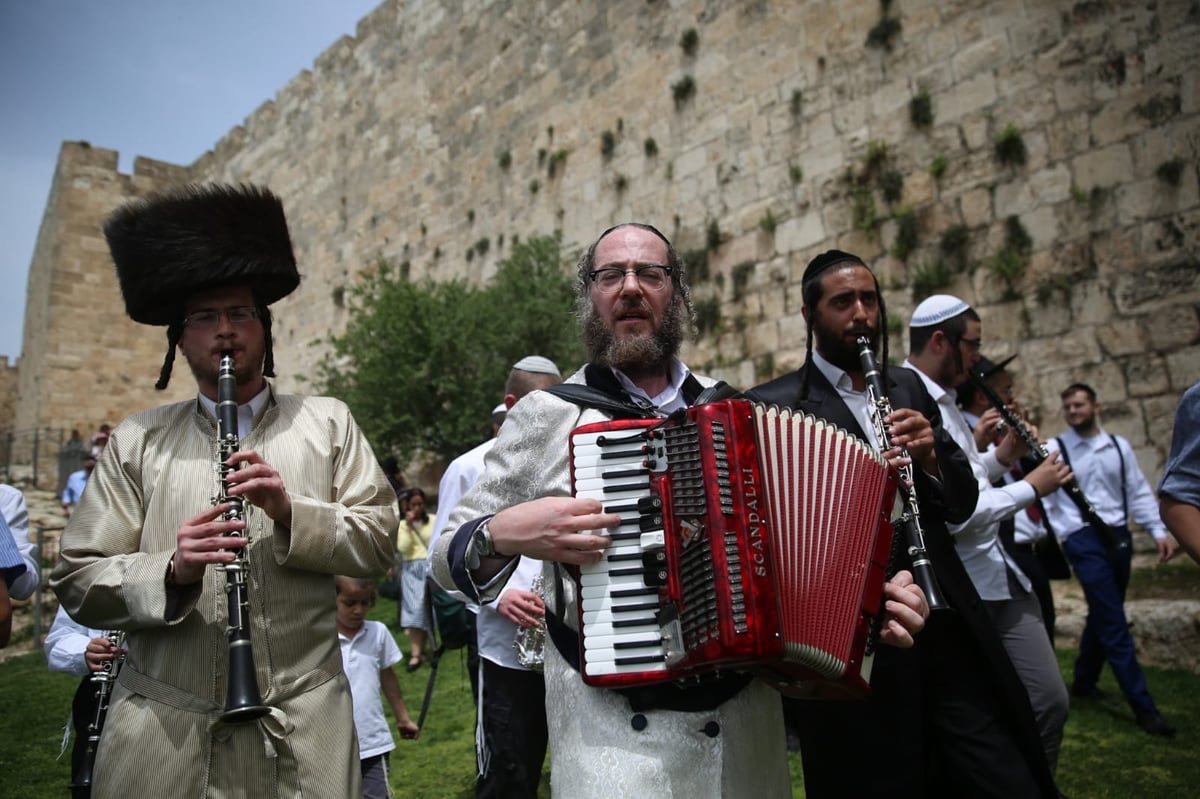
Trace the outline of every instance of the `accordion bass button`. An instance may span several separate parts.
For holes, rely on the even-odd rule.
[[[714,721],[708,721],[700,731],[710,738],[716,738],[720,733],[720,726],[718,722]]]
[[[648,721],[645,715],[639,713],[632,716],[631,721],[631,728],[639,732],[645,730],[648,725]]]

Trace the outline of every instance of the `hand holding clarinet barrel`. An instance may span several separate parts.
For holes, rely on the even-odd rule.
[[[912,562],[912,569],[915,582],[924,592],[931,612],[949,607],[941,594],[926,548],[910,455],[905,447],[894,447],[888,428],[888,419],[893,413],[873,351],[870,339],[864,336],[857,339],[859,354],[867,386],[868,402],[881,453],[886,453],[897,448],[903,464],[898,467],[901,479],[900,489],[905,507],[899,522]]]
[[[1068,467],[1060,461],[1057,452],[1052,456],[1047,448],[1026,425],[1019,415],[1010,408],[982,375],[969,371],[968,376],[971,385],[983,394],[1000,415],[1004,427],[1024,445],[1029,455],[1039,466],[1025,477],[1032,483],[1040,496],[1053,492],[1055,486],[1046,484],[1044,480],[1039,480],[1038,472],[1056,466],[1058,475],[1054,480],[1078,508],[1084,520],[1097,531],[1109,549],[1114,551],[1127,546],[1102,519],[1088,500]]]

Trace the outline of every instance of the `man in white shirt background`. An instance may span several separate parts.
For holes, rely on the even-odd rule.
[[[956,387],[975,370],[981,358],[982,326],[979,316],[965,301],[950,295],[933,295],[915,308],[910,324],[910,353],[903,365],[916,371],[939,408],[946,430],[967,455],[978,482],[979,495],[974,514],[966,522],[949,526],[956,550],[996,626],[1006,650],[1028,692],[1051,771],[1055,771],[1070,700],[1030,580],[1001,545],[999,525],[1068,482],[1071,470],[1052,456],[1018,481],[998,487],[993,485],[1027,449],[1011,430],[996,448],[980,453],[972,432],[956,403]]]
[[[1175,728],[1163,719],[1148,691],[1144,673],[1138,663],[1124,610],[1124,599],[1130,576],[1132,551],[1128,521],[1130,516],[1152,536],[1162,561],[1171,559],[1177,551],[1159,516],[1157,502],[1128,441],[1104,431],[1099,422],[1100,405],[1094,388],[1077,382],[1061,392],[1063,416],[1070,429],[1046,444],[1051,451],[1061,450],[1075,474],[1080,489],[1110,530],[1106,533],[1089,524],[1064,492],[1056,492],[1043,500],[1051,527],[1055,530],[1086,596],[1088,613],[1073,676],[1072,695],[1081,698],[1101,698],[1096,684],[1105,661],[1109,664],[1142,729],[1152,735],[1174,738]]]

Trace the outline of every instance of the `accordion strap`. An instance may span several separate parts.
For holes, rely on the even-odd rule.
[[[599,410],[617,419],[640,418],[654,418],[661,415],[655,407],[630,396],[619,383],[611,370],[589,363],[584,370],[586,384],[562,383],[546,388],[546,392],[582,407]],[[742,395],[722,380],[706,389],[690,372],[681,386],[681,392],[688,406],[707,403],[740,396]]]

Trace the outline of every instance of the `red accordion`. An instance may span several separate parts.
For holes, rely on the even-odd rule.
[[[811,416],[736,399],[693,407],[668,419],[616,420],[582,426],[571,433],[572,486],[575,496],[595,498],[623,518],[602,561],[577,572],[582,676],[589,685],[618,688],[689,678],[717,669],[752,670],[782,690],[809,692],[814,681],[828,689],[819,692],[858,696],[869,693],[870,664],[882,611],[882,592],[893,534],[891,521],[897,486],[895,471],[870,447],[850,434]]]

